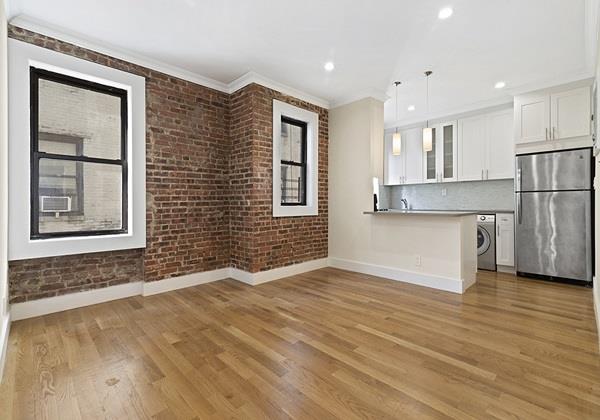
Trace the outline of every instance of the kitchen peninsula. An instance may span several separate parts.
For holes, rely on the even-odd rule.
[[[371,255],[366,257],[373,263],[373,274],[389,278],[458,293],[462,293],[476,281],[477,260],[476,243],[476,213],[463,211],[395,210],[387,211],[365,211],[364,215],[371,218]],[[406,267],[415,267],[407,271]]]

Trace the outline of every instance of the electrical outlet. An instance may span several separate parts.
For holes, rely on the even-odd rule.
[[[441,191],[441,194],[444,198],[447,194],[447,189],[445,188],[444,187]]]
[[[415,265],[418,267],[422,266],[421,265],[421,256],[419,255],[417,255],[415,261]]]

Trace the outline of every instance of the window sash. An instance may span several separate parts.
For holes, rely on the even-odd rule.
[[[301,200],[296,203],[284,202],[282,199],[280,203],[283,206],[306,206],[307,194],[307,132],[308,126],[307,122],[296,120],[282,115],[281,120],[282,124],[287,124],[296,126],[301,128],[302,135],[301,140],[301,162],[280,159],[280,165],[286,165],[300,167],[301,169],[301,192]]]
[[[30,205],[31,203],[30,234],[31,239],[38,239],[80,236],[96,236],[128,233],[128,187],[127,142],[128,118],[127,91],[120,89],[46,70],[30,67],[30,99],[31,119],[30,123],[31,151]],[[40,208],[39,197],[39,167],[41,159],[51,159],[122,166],[122,178],[121,192],[122,196],[121,229],[91,230],[39,233]],[[101,93],[119,97],[121,106],[120,113],[121,121],[121,159],[110,159],[91,157],[82,154],[77,156],[43,152],[39,151],[40,132],[39,127],[39,78],[79,88],[86,89]]]

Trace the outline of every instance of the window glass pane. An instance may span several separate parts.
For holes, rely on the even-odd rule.
[[[304,202],[305,190],[305,183],[303,179],[303,168],[300,166],[295,166],[283,164],[281,166],[281,204],[301,204]]]
[[[295,125],[282,121],[281,126],[282,127],[281,134],[281,160],[287,161],[291,161],[299,163],[303,161],[302,151],[303,133],[303,127]]]
[[[122,175],[122,167],[118,165],[113,165],[50,159],[40,159],[39,172],[39,233],[109,230],[122,229],[122,207],[121,203]]]
[[[443,127],[444,149],[444,178],[452,178],[454,170],[453,165],[453,125],[448,125]]]
[[[40,133],[39,151],[50,153],[62,153],[75,156],[78,152],[77,148],[63,145],[58,149],[56,144],[47,142],[42,133],[50,133],[54,135],[70,136],[83,139],[83,143],[79,154],[91,157],[111,159],[121,159],[121,98],[111,95],[47,80],[40,78],[38,87],[39,125],[38,129]]]

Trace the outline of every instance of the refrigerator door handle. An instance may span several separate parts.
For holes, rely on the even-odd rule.
[[[521,209],[522,204],[521,193],[517,193],[517,217],[518,224],[522,224],[522,207]]]

